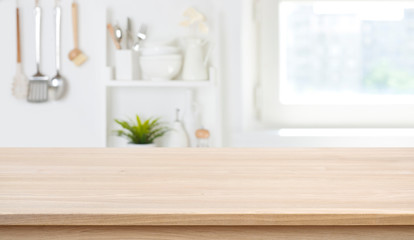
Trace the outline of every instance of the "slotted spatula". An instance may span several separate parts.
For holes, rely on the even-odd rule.
[[[41,9],[39,6],[39,0],[36,0],[35,14],[35,18],[36,50],[36,66],[37,70],[36,74],[29,78],[29,89],[27,98],[27,102],[40,103],[48,101],[48,77],[44,75],[40,72],[40,56],[41,54],[40,49],[41,45],[40,41],[41,29]]]

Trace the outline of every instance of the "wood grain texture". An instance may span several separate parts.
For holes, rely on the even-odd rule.
[[[232,226],[238,225],[414,225],[414,149],[0,149],[0,225],[194,225]]]
[[[112,25],[113,24],[107,24],[107,28],[109,32],[111,38],[116,48],[116,49],[120,50],[121,49],[121,45],[120,44],[117,40],[115,35],[115,31]]]
[[[72,19],[73,35],[74,47],[75,49],[79,49],[79,38],[78,33],[79,35],[78,18],[78,4],[75,2],[73,2],[72,5]]]
[[[383,226],[379,227],[367,226],[355,226],[351,227],[341,226],[325,227],[321,226],[295,227],[283,226],[261,227],[138,227],[134,226],[118,227],[92,227],[94,226],[74,227],[67,226],[27,227],[10,226],[8,227],[0,227],[0,239],[5,240],[43,240],[48,239],[71,240],[155,240],[163,239],[174,240],[250,240],[254,239],[267,240],[274,240],[278,239],[289,240],[319,240],[324,239],[347,240],[370,240],[374,239],[379,240],[383,239],[402,240],[410,240],[414,239],[414,227],[410,226]]]

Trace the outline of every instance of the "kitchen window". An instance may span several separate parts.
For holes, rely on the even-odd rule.
[[[258,13],[258,33],[259,59],[257,69],[259,78],[258,85],[261,98],[257,99],[261,121],[269,126],[283,128],[409,128],[414,126],[414,1],[293,1],[261,0]]]

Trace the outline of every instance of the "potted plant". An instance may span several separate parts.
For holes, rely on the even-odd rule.
[[[150,118],[142,122],[140,118],[137,114],[136,117],[136,122],[132,121],[124,121],[115,119],[115,122],[119,124],[123,129],[117,131],[117,135],[123,137],[128,138],[130,146],[139,147],[155,147],[154,141],[158,138],[162,137],[166,133],[170,130],[162,124],[158,118]]]

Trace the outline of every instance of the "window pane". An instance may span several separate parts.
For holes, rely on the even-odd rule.
[[[287,104],[388,104],[399,103],[406,104],[414,102],[414,4],[409,2],[365,2],[355,1],[343,2],[282,2],[280,6],[280,37],[281,77],[280,90],[281,102]]]

